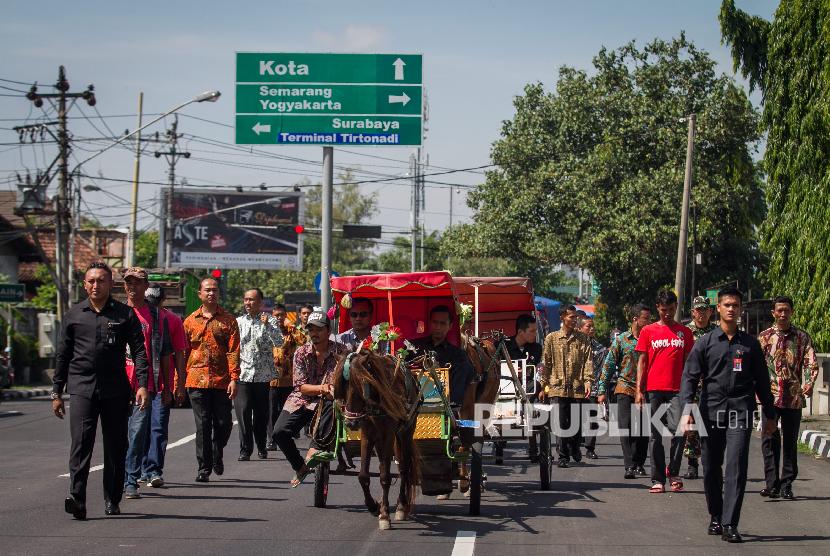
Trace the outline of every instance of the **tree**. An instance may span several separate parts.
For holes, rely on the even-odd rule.
[[[247,288],[258,287],[264,291],[265,295],[282,302],[284,291],[312,289],[313,280],[321,265],[321,235],[317,232],[305,232],[304,239],[303,271],[276,270],[231,270],[226,272],[227,294],[226,305],[236,311],[241,311],[243,293]],[[345,223],[358,224],[366,222],[376,211],[376,194],[364,195],[350,172],[339,175],[333,194],[333,220],[335,228]],[[335,233],[332,243],[332,269],[341,273],[365,266],[375,244],[372,240],[346,239]],[[305,228],[320,228],[322,222],[321,209],[322,184],[299,183],[306,191],[305,216]]]
[[[34,276],[35,280],[40,283],[35,292],[35,296],[31,299],[31,303],[37,308],[42,309],[54,313],[57,307],[57,287],[52,278],[51,274],[45,264],[39,264],[35,267]]]
[[[393,241],[393,248],[381,253],[376,257],[373,265],[375,269],[385,272],[409,272],[411,268],[411,238],[398,235]],[[417,254],[418,270],[425,271],[439,271],[446,267],[440,254],[441,236],[439,231],[433,231],[424,237],[423,245],[419,240],[417,244]],[[420,267],[420,250],[422,246],[424,251],[424,265]]]
[[[795,321],[811,333],[818,349],[830,350],[830,291],[827,286],[830,275],[830,261],[827,256],[827,244],[830,234],[830,89],[830,3],[819,0],[782,0],[771,23],[736,9],[733,0],[725,0],[722,5],[720,20],[723,39],[730,45],[735,66],[763,95],[762,129],[768,134],[763,166],[768,177],[765,189],[769,215],[761,227],[761,247],[770,260],[765,275],[771,295],[789,294],[796,303]]]
[[[593,72],[561,67],[555,91],[547,92],[541,83],[527,84],[523,94],[515,99],[515,117],[503,123],[501,137],[493,144],[492,157],[498,168],[487,173],[486,181],[468,196],[468,205],[477,212],[471,224],[455,227],[448,235],[444,250],[458,256],[495,256],[508,258],[517,273],[528,275],[543,288],[550,283],[550,269],[560,263],[587,268],[595,278],[612,320],[622,324],[624,304],[651,300],[660,285],[673,281],[686,149],[685,115],[696,112],[698,121],[693,199],[697,209],[698,244],[704,247],[704,264],[697,274],[697,284],[713,284],[736,278],[745,283],[758,261],[754,228],[764,216],[759,172],[750,155],[758,139],[758,117],[743,91],[727,76],[714,74],[715,61],[682,35],[669,42],[655,40],[640,49],[633,41],[616,50],[601,49],[593,60]]]
[[[136,238],[135,251],[135,264],[140,267],[147,268],[153,268],[157,266],[157,260],[159,241],[159,232],[155,230],[138,233]]]

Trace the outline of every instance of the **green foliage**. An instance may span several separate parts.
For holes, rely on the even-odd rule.
[[[372,265],[374,269],[385,272],[409,272],[411,268],[411,240],[409,236],[398,236],[393,241],[393,248],[379,254]],[[420,268],[421,254],[421,248],[420,237],[417,245],[417,255],[418,269],[424,271],[439,271],[445,268],[444,262],[440,254],[441,237],[440,232],[434,231],[424,237],[423,247],[424,251],[424,265]]]
[[[232,270],[226,271],[226,297],[223,302],[224,306],[238,312],[242,312],[242,298],[245,290],[254,287],[262,289],[265,295],[281,302],[285,291],[298,290],[312,290],[314,276],[321,269],[321,237],[320,233],[306,232],[304,236],[303,271]],[[334,188],[333,199],[333,226],[338,227],[345,223],[357,224],[364,223],[376,212],[376,195],[363,195],[358,184],[354,184],[351,173],[347,172],[338,177]],[[332,269],[342,274],[349,270],[366,266],[366,261],[370,259],[374,245],[373,240],[345,239],[336,234],[332,242]],[[319,228],[321,224],[321,184],[310,186],[303,182],[306,193],[305,218],[305,228]]]
[[[147,268],[154,268],[158,266],[157,261],[159,238],[159,232],[155,230],[138,233],[136,238],[135,257],[135,264],[140,267]]]
[[[31,299],[31,303],[37,308],[46,310],[50,312],[55,312],[57,307],[57,288],[47,267],[43,264],[38,264],[35,270],[34,277],[41,284],[36,288],[35,296]]]
[[[763,89],[763,80],[766,73],[768,58],[768,38],[770,31],[770,23],[762,18],[750,15],[736,8],[733,0],[725,0],[722,5],[719,17],[724,42],[730,45],[733,62],[733,72],[740,70],[743,77],[749,81],[751,91],[757,88]]]
[[[693,200],[698,212],[697,230],[705,264],[698,268],[697,284],[716,283],[735,277],[744,284],[756,263],[757,253],[754,230],[764,216],[759,174],[751,156],[751,147],[758,141],[758,117],[744,93],[729,77],[714,74],[715,62],[682,35],[668,43],[658,39],[640,48],[632,42],[616,50],[602,49],[593,60],[592,73],[563,66],[554,92],[547,92],[540,82],[526,86],[523,94],[514,100],[516,115],[502,126],[501,137],[493,145],[492,156],[499,169],[488,172],[486,182],[468,195],[468,204],[477,212],[472,224],[454,227],[446,236],[445,253],[457,256],[504,257],[516,273],[531,276],[540,292],[551,284],[550,268],[560,263],[586,268],[596,278],[611,321],[623,324],[623,304],[652,299],[659,285],[673,281],[688,129],[682,118],[696,112],[698,124],[694,170]]]
[[[747,21],[757,19],[735,9],[732,0],[723,2],[722,12],[735,12],[734,18],[721,18],[723,38],[732,48],[735,65],[745,74],[754,75],[752,80],[761,86],[764,100],[762,124],[768,136],[763,165],[767,174],[766,197],[769,215],[761,228],[761,247],[769,258],[766,276],[770,295],[791,295],[795,302],[795,322],[811,333],[817,348],[823,351],[830,349],[830,263],[826,255],[830,236],[830,62],[830,3],[822,0],[783,0],[770,23],[754,22],[756,32],[746,32]],[[755,53],[766,52],[766,64],[758,64]],[[762,28],[769,29],[765,34],[756,31]]]

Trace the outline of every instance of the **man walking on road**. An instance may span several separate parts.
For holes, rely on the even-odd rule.
[[[596,335],[594,321],[591,317],[586,316],[579,319],[578,324],[578,330],[588,337],[590,341],[592,353],[593,378],[592,389],[589,399],[593,408],[597,404],[597,391],[600,373],[609,349],[595,339]],[[588,434],[583,442],[586,449],[586,457],[589,459],[597,459],[597,455],[595,451],[597,437],[595,433]]]
[[[556,408],[559,441],[558,446],[559,468],[567,468],[571,459],[578,463],[582,459],[580,450],[581,404],[590,395],[593,378],[592,352],[589,338],[576,330],[578,315],[575,307],[571,305],[564,305],[560,308],[561,330],[548,334],[543,345],[542,390],[539,394],[540,400],[550,396]]]
[[[239,461],[249,461],[255,441],[259,459],[267,459],[266,436],[269,407],[269,382],[276,379],[276,373],[273,354],[274,348],[280,346],[283,340],[278,321],[273,317],[261,311],[263,296],[261,289],[255,288],[244,292],[243,302],[246,314],[237,318],[240,338],[240,374],[238,392],[235,407],[239,429],[240,447]]]
[[[135,367],[137,387],[135,402],[141,411],[147,408],[148,364],[141,325],[132,308],[111,298],[112,271],[105,263],[97,262],[90,265],[84,276],[84,285],[88,298],[72,307],[65,316],[57,354],[55,374],[53,378],[52,409],[57,417],[63,419],[65,408],[62,396],[65,386],[71,395],[70,416],[71,443],[69,464],[70,478],[70,496],[65,499],[65,511],[81,521],[86,519],[86,489],[99,417],[101,422],[104,451],[103,483],[106,515],[118,515],[123,491],[127,445],[127,427],[130,408],[131,389],[125,368],[125,351],[129,344]]]
[[[187,374],[186,383],[193,410],[196,427],[196,452],[198,464],[196,482],[208,482],[211,471],[221,476],[224,472],[223,453],[232,429],[232,401],[236,396],[239,377],[239,331],[236,319],[218,305],[219,285],[215,278],[206,278],[201,281],[198,294],[203,305],[186,318],[184,326],[190,349],[187,361]]]
[[[673,320],[677,306],[677,297],[673,291],[662,290],[657,294],[656,305],[660,320],[643,328],[638,339],[636,350],[639,354],[637,372],[637,389],[635,402],[639,407],[645,399],[650,403],[650,415],[660,414],[661,427],[651,425],[652,493],[665,493],[665,483],[668,477],[672,491],[679,492],[683,490],[682,478],[678,477],[683,455],[684,437],[676,434],[682,407],[678,396],[684,364],[693,344],[692,331]],[[667,467],[662,433],[666,426],[671,436],[669,462]]]
[[[695,342],[704,335],[718,327],[710,322],[712,311],[709,300],[706,297],[698,296],[693,299],[692,308],[692,322],[689,327],[692,331]],[[699,460],[701,456],[701,443],[699,434],[695,431],[691,431],[686,436],[684,454],[688,462],[688,468],[684,478],[689,479],[699,479]],[[698,398],[700,389],[698,388]]]
[[[293,362],[294,354],[298,348],[306,343],[308,339],[305,332],[287,319],[286,307],[282,304],[277,304],[272,314],[280,325],[283,342],[281,346],[274,350],[274,362],[278,378],[270,383],[269,401],[270,405],[266,450],[275,451],[277,446],[274,440],[274,428],[286,401],[293,389]]]
[[[813,387],[818,375],[818,366],[814,349],[809,334],[791,324],[793,301],[788,296],[775,297],[772,314],[775,319],[775,325],[759,334],[758,339],[763,350],[771,382],[771,388],[781,426],[780,433],[777,427],[772,435],[762,440],[766,488],[761,490],[761,495],[773,498],[781,497],[788,500],[794,499],[792,484],[798,476],[797,451],[797,442],[803,408],[807,398],[812,394]],[[780,466],[783,451],[783,470]]]
[[[170,337],[170,327],[157,307],[146,304],[145,293],[149,285],[146,271],[138,267],[131,267],[124,272],[124,284],[128,305],[133,309],[142,327],[145,349],[149,361],[148,384],[148,406],[146,410],[134,406],[129,419],[124,494],[125,499],[139,499],[139,480],[142,474],[142,463],[149,447],[151,422],[154,406],[158,397],[160,405],[167,407],[173,402],[173,376],[170,370],[170,356],[172,352]],[[132,389],[136,390],[138,386],[134,371],[134,364],[128,353],[126,368]]]
[[[646,475],[644,465],[648,451],[648,435],[635,434],[634,403],[637,387],[637,364],[638,354],[635,348],[642,329],[649,324],[651,316],[650,308],[642,304],[637,304],[627,310],[631,330],[616,336],[603,364],[597,389],[599,403],[605,403],[610,394],[609,384],[617,382],[613,392],[618,413],[617,418],[620,429],[628,432],[620,438],[622,447],[625,470],[624,479],[631,479]],[[639,423],[638,431],[641,432],[646,423]]]
[[[702,429],[702,443],[705,491],[708,509],[711,518],[708,530],[709,535],[721,535],[723,540],[732,543],[743,542],[738,528],[747,476],[748,458],[756,396],[761,401],[764,418],[763,434],[768,437],[776,426],[776,409],[770,389],[770,382],[762,348],[759,341],[736,327],[742,310],[742,293],[734,288],[725,288],[718,293],[719,328],[702,337],[695,345],[687,360],[682,378],[681,402],[684,407],[692,404],[699,384],[703,383],[699,404]],[[693,416],[685,413],[680,421],[680,430],[685,433],[692,429]]]

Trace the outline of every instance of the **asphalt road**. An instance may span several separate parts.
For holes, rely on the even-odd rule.
[[[483,495],[481,517],[467,516],[467,500],[456,493],[446,502],[420,496],[413,521],[394,524],[391,531],[378,531],[376,518],[365,511],[357,478],[333,476],[326,510],[313,507],[312,480],[296,489],[289,488],[290,469],[282,456],[262,461],[236,462],[237,432],[235,427],[226,454],[226,472],[206,485],[192,482],[196,472],[192,414],[189,409],[175,409],[171,415],[170,442],[186,439],[168,452],[165,472],[166,488],[143,488],[141,500],[123,500],[121,517],[104,517],[100,470],[91,474],[88,498],[88,522],[77,522],[62,511],[67,489],[68,422],[52,417],[46,398],[0,404],[0,554],[106,554],[140,552],[147,554],[262,554],[345,555],[360,554],[431,555],[468,554],[579,554],[605,552],[616,554],[830,554],[830,464],[801,454],[799,479],[794,488],[797,498],[794,502],[759,498],[762,473],[759,438],[753,438],[750,475],[741,526],[746,543],[732,546],[705,534],[708,518],[701,481],[687,481],[686,493],[656,495],[647,493],[648,479],[623,481],[620,445],[610,439],[601,439],[597,449],[601,459],[565,470],[554,469],[553,491],[538,491],[538,469],[526,462],[524,445],[517,442],[507,449],[505,466],[485,462],[489,488]],[[100,442],[93,458],[93,465],[102,463]]]

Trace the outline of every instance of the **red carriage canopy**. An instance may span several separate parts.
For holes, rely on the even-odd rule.
[[[458,302],[473,305],[473,318],[466,326],[467,331],[477,336],[495,330],[500,330],[511,336],[516,333],[515,320],[521,314],[535,315],[532,280],[525,277],[452,277]]]

